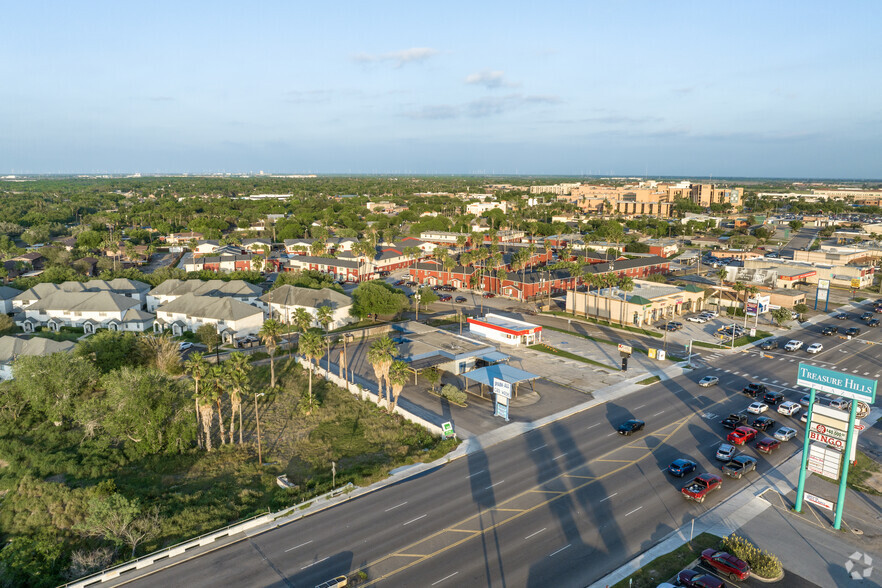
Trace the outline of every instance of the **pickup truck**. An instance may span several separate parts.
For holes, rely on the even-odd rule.
[[[739,426],[746,425],[748,424],[748,419],[747,415],[742,414],[732,413],[721,421],[722,426],[729,429],[734,429]]]
[[[705,500],[707,494],[711,491],[722,487],[722,478],[713,474],[705,473],[699,475],[682,488],[681,492],[685,498],[701,503]]]
[[[722,471],[728,476],[734,478],[740,478],[745,474],[756,469],[757,461],[755,458],[744,455],[739,455],[722,466]]]

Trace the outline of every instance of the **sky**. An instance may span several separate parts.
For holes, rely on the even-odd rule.
[[[882,2],[777,1],[727,3],[635,1],[455,2],[226,2],[222,1],[72,2],[30,0],[5,4],[0,49],[0,174],[57,173],[202,173],[235,172],[301,173],[608,175],[727,177],[882,178],[882,46],[879,42]]]

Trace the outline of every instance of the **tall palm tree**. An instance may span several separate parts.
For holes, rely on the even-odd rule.
[[[308,330],[314,319],[313,315],[303,308],[299,307],[295,309],[293,317],[288,317],[297,332],[302,334]]]
[[[388,378],[391,385],[391,403],[389,407],[390,412],[393,412],[397,406],[399,396],[403,388],[409,380],[409,371],[406,363],[399,360],[394,360],[390,366]]]
[[[628,276],[624,276],[619,279],[618,287],[623,293],[622,301],[621,306],[621,313],[620,322],[623,327],[625,325],[624,316],[625,301],[627,294],[625,293],[634,291],[634,282],[632,278]]]
[[[258,334],[262,342],[266,346],[270,356],[271,376],[271,388],[275,387],[276,383],[274,367],[274,357],[282,329],[281,324],[274,319],[267,319],[264,323]]]
[[[230,395],[231,411],[231,416],[229,436],[231,445],[234,443],[235,423],[235,418],[237,411],[239,416],[239,444],[243,444],[242,433],[242,396],[247,393],[249,381],[249,373],[252,367],[245,355],[239,352],[235,352],[230,355],[229,361],[224,362],[224,367],[227,371],[227,380],[231,387]]]
[[[227,381],[227,375],[222,365],[215,364],[210,367],[206,378],[207,387],[206,392],[214,403],[216,404],[219,423],[220,435],[222,444],[226,444],[225,429],[222,413],[222,401]]]
[[[717,278],[720,280],[720,289],[717,298],[718,299],[717,306],[717,312],[719,313],[720,309],[722,293],[723,284],[724,280],[727,276],[727,272],[725,268],[721,267],[716,273]]]
[[[205,447],[208,452],[212,451],[211,430],[213,419],[214,411],[212,407],[212,398],[209,393],[208,386],[205,386],[196,397],[197,406],[199,414],[199,419],[202,425],[202,434],[205,439]]]
[[[197,439],[199,448],[203,447],[202,435],[199,433],[200,421],[200,412],[199,408],[200,394],[199,385],[201,380],[207,375],[208,365],[201,352],[194,352],[189,357],[184,366],[185,371],[193,380],[195,384],[194,403],[195,401],[197,432]]]
[[[333,320],[334,309],[329,306],[325,305],[317,307],[316,312],[316,320],[321,326],[323,330],[327,332]]]
[[[318,360],[323,355],[323,343],[322,338],[318,333],[312,332],[308,332],[301,336],[299,342],[299,351],[307,360],[309,364],[308,406],[307,413],[311,412],[313,404],[312,381],[313,368],[312,365],[314,360]]]
[[[367,358],[373,369],[378,382],[378,406],[383,399],[384,383],[388,382],[388,376],[390,367],[397,353],[397,348],[395,344],[387,334],[372,343],[367,354]],[[388,386],[385,387],[387,400],[388,400]]]
[[[737,281],[732,286],[733,290],[737,293],[745,292],[747,288],[747,287],[743,282]],[[746,303],[745,305],[745,315],[746,313]],[[737,303],[737,298],[736,301]]]

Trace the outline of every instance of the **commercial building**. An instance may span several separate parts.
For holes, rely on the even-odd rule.
[[[468,318],[469,332],[501,344],[517,347],[531,345],[542,341],[542,327],[538,325],[487,312],[484,316],[477,318]]]
[[[615,288],[608,288],[586,292],[568,291],[566,299],[566,310],[571,313],[625,325],[642,326],[671,320],[686,313],[702,311],[705,307],[704,290],[698,286],[690,285],[684,287],[665,285],[635,279],[632,291],[628,292]]]

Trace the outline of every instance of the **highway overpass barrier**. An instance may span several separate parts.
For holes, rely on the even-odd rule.
[[[193,548],[209,545],[217,540],[237,534],[272,521],[277,515],[268,513],[263,514],[192,539],[113,567],[64,585],[65,587],[78,588],[100,584],[107,581],[116,579],[127,572],[151,566],[158,561],[180,555]]]

